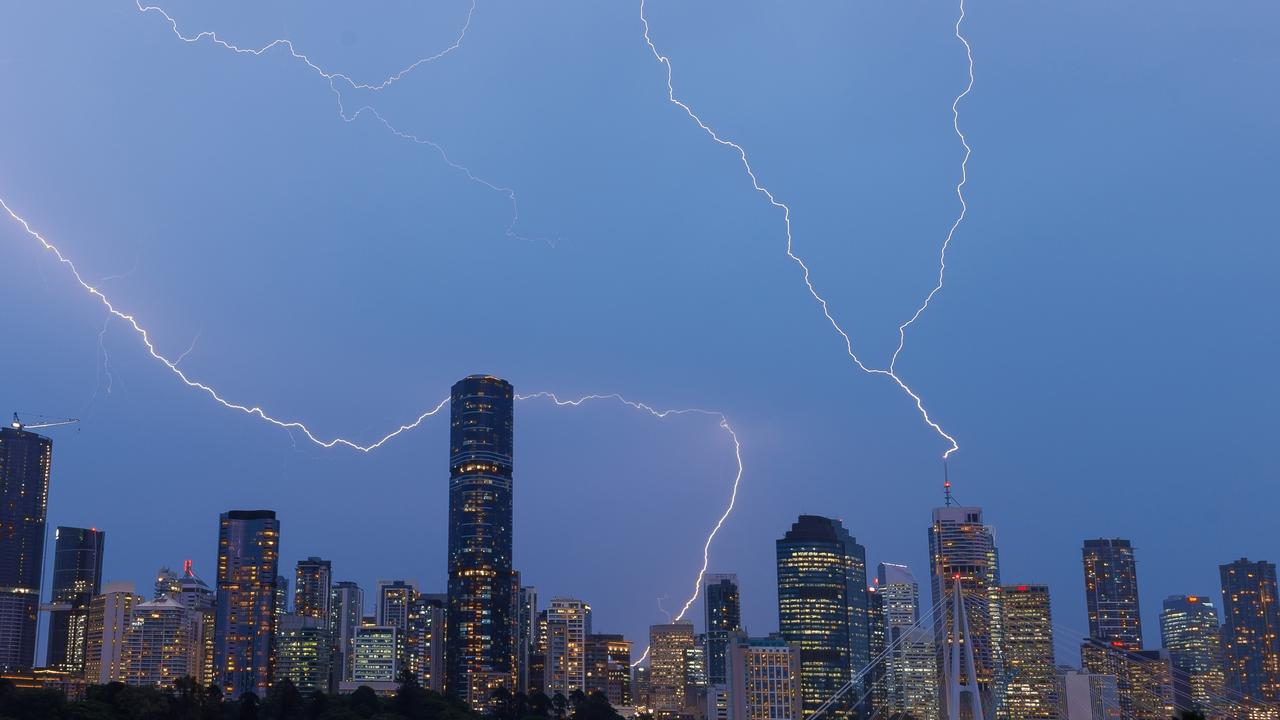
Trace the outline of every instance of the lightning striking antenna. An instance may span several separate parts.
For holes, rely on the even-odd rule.
[[[919,395],[896,374],[892,364],[887,368],[877,368],[866,365],[854,350],[852,339],[831,313],[828,301],[816,288],[811,278],[810,268],[795,251],[791,220],[791,208],[777,198],[773,192],[760,182],[743,146],[722,136],[693,111],[691,106],[677,97],[674,89],[673,66],[669,57],[660,52],[651,37],[650,26],[645,10],[647,0],[640,0],[639,7],[644,39],[656,60],[665,67],[668,101],[683,110],[714,142],[735,151],[755,191],[761,194],[774,207],[782,211],[786,240],[786,255],[801,268],[803,280],[810,294],[819,305],[826,320],[844,341],[847,355],[859,369],[868,374],[886,376],[895,382],[914,402],[924,422],[951,445],[943,454],[944,460],[960,448],[957,441],[932,418]],[[900,335],[923,311],[923,307],[900,330]],[[953,102],[953,113],[959,101],[967,93],[968,89]],[[926,301],[924,307],[941,286],[941,274],[939,284]],[[959,22],[955,31],[959,37]],[[952,234],[959,222],[953,225]],[[968,43],[961,38],[968,50]]]

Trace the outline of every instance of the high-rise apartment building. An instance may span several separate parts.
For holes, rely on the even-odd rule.
[[[0,671],[29,669],[34,665],[38,614],[44,558],[45,527],[53,442],[48,438],[18,427],[0,427]]]
[[[169,596],[135,605],[129,627],[125,635],[121,665],[123,682],[132,685],[170,688],[178,678],[196,675],[199,651],[194,642],[191,613],[175,596]]]
[[[876,593],[882,606],[886,654],[883,663],[885,715],[899,714],[922,720],[939,720],[939,697],[938,672],[933,623],[927,616],[921,624],[919,604],[919,585],[911,571],[906,565],[882,563],[877,568]]]
[[[203,687],[213,683],[216,677],[214,662],[216,603],[215,593],[194,573],[192,560],[185,560],[183,567],[183,573],[177,584],[178,590],[174,597],[188,609],[190,621],[193,627],[192,632],[194,645],[197,649],[197,662],[191,673],[194,679]]]
[[[123,680],[123,658],[125,637],[133,617],[133,609],[144,602],[144,598],[134,592],[135,586],[129,582],[112,582],[104,585],[101,593],[91,600],[86,622],[87,627],[85,677],[91,684],[106,684],[110,682]]]
[[[476,707],[487,704],[493,689],[515,690],[514,643],[517,635],[512,560],[512,522],[514,391],[509,382],[492,376],[473,375],[456,382],[451,391],[450,467],[448,534],[448,613],[446,623],[446,689]]]
[[[406,667],[422,687],[443,693],[444,673],[444,628],[447,599],[443,594],[418,594],[410,606],[405,642]]]
[[[231,510],[220,516],[215,617],[215,670],[225,696],[237,698],[248,691],[264,698],[274,671],[274,634],[276,623],[278,563],[280,526],[273,510]]]
[[[378,625],[396,627],[403,635],[407,630],[410,608],[418,593],[417,587],[414,582],[405,580],[379,580],[377,584],[376,609],[376,616]]]
[[[354,640],[354,657],[351,684],[378,683],[394,684],[398,681],[401,671],[400,659],[403,655],[402,638],[397,628],[390,626],[366,626],[357,629]]]
[[[79,675],[84,672],[87,634],[87,619],[90,602],[100,591],[105,533],[96,529],[58,527],[55,531],[55,550],[49,619],[49,630],[45,665]]]
[[[687,704],[686,687],[686,661],[689,650],[695,647],[695,642],[692,623],[685,621],[666,624],[654,625],[650,627],[650,655],[648,679],[649,707],[657,720],[675,718],[684,712]]]
[[[776,550],[780,637],[799,648],[802,705],[806,713],[814,711],[870,662],[870,650],[865,550],[837,520],[813,515],[801,515],[788,532],[776,542]],[[864,695],[860,690],[845,695],[850,701]]]
[[[708,683],[712,685],[725,684],[727,676],[726,664],[727,650],[730,634],[741,629],[741,600],[737,576],[732,574],[707,574],[703,581],[703,594],[705,610],[706,660]]]
[[[519,690],[527,694],[531,692],[530,677],[530,665],[531,657],[540,653],[539,646],[538,619],[539,610],[537,587],[521,585],[517,599],[517,618],[515,624],[517,632],[517,682]],[[534,684],[541,688],[541,674],[539,680]]]
[[[294,604],[293,613],[301,617],[307,617],[321,620],[323,626],[327,627],[330,620],[330,608],[332,584],[331,561],[312,556],[295,564]]]
[[[1121,643],[1125,649],[1136,650],[1142,648],[1142,635],[1135,556],[1130,540],[1117,538],[1085,540],[1082,551],[1089,629],[1089,635],[1105,643]]]
[[[353,581],[340,581],[333,584],[331,592],[330,610],[331,614],[330,626],[333,632],[335,648],[334,667],[335,683],[350,679],[352,670],[353,655],[353,643],[356,631],[362,625],[364,599],[362,589]]]
[[[803,720],[806,716],[802,708],[801,691],[801,665],[799,649],[778,638],[749,638],[740,632],[734,632],[727,649],[726,678],[728,706],[728,720]]]
[[[1160,617],[1162,646],[1168,652],[1173,674],[1175,705],[1181,709],[1195,708],[1204,713],[1212,709],[1217,698],[1223,696],[1224,684],[1223,657],[1219,619],[1214,603],[1205,596],[1179,595],[1165,598]]]
[[[1002,588],[1001,609],[1003,624],[1001,651],[1005,672],[1003,698],[999,706],[999,716],[1011,720],[1058,720],[1060,700],[1058,689],[1049,590],[1045,585],[1007,585]]]
[[[1088,673],[1114,677],[1116,681],[1117,708],[1123,720],[1167,720],[1174,715],[1173,677],[1168,657],[1155,650],[1127,650],[1116,644],[1123,642],[1118,640],[1107,643],[1089,637],[1083,645],[1081,651],[1083,669]]]
[[[1226,687],[1234,695],[1256,701],[1272,703],[1280,701],[1280,611],[1278,607],[1276,566],[1271,562],[1241,559],[1220,566],[1224,620],[1222,629]]]
[[[588,695],[597,692],[602,693],[614,707],[623,707],[632,705],[630,673],[631,653],[631,643],[618,634],[592,634],[587,636],[586,647],[586,675],[584,692]]]
[[[930,573],[932,596],[934,638],[937,668],[942,671],[945,655],[955,639],[953,629],[961,625],[953,622],[953,593],[958,581],[963,607],[968,615],[969,640],[974,655],[976,679],[983,708],[994,708],[999,682],[1003,675],[1001,655],[1000,570],[993,529],[984,523],[982,507],[952,505],[948,493],[948,504],[934,509],[928,535],[931,562]]]
[[[547,643],[545,655],[544,693],[553,698],[558,693],[567,697],[575,690],[586,690],[586,638],[592,633],[591,608],[585,602],[570,598],[557,597],[552,599],[546,611],[546,625]]]

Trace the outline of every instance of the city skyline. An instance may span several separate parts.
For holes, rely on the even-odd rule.
[[[735,489],[736,507],[710,545],[707,572],[736,574],[743,627],[755,638],[777,628],[773,543],[802,514],[835,518],[866,548],[865,569],[887,562],[912,567],[928,606],[925,524],[948,472],[958,498],[998,531],[1000,581],[1050,587],[1054,621],[1088,633],[1079,559],[1083,540],[1125,538],[1138,556],[1143,648],[1160,646],[1165,599],[1206,595],[1223,614],[1219,568],[1241,558],[1273,562],[1275,368],[1280,356],[1268,302],[1278,257],[1268,207],[1275,146],[1265,119],[1280,111],[1271,75],[1277,9],[1250,0],[1231,13],[1182,13],[1150,0],[1037,8],[971,3],[960,39],[959,6],[753,5],[739,14],[651,1],[643,27],[633,8],[574,2],[543,11],[482,2],[473,19],[463,3],[370,12],[247,14],[174,5],[175,30],[215,29],[232,42],[264,44],[284,29],[321,66],[381,78],[430,48],[447,48],[465,27],[466,42],[382,92],[339,88],[349,106],[335,113],[333,89],[280,47],[257,56],[175,38],[159,13],[108,2],[68,19],[39,6],[9,8],[0,20],[0,63],[15,79],[0,148],[9,171],[0,198],[74,259],[84,279],[141,322],[172,367],[268,414],[368,445],[437,404],[457,379],[477,371],[508,378],[521,392],[614,393],[661,408],[708,408],[712,415],[655,417],[613,401],[574,406],[518,400],[510,568],[541,595],[589,602],[597,625],[637,644],[690,597],[708,535]],[[212,514],[268,507],[280,517],[279,573],[293,584],[296,561],[319,556],[372,600],[379,580],[399,577],[430,593],[447,591],[447,501],[438,493],[449,426],[443,408],[372,453],[317,446],[185,386],[7,215],[0,214],[0,286],[10,308],[2,332],[16,350],[0,355],[0,409],[82,420],[46,431],[55,444],[38,599],[53,597],[55,528],[100,529],[107,537],[99,582],[131,581],[148,602],[154,569],[188,560],[211,587],[217,583]],[[810,278],[871,367],[892,363],[960,447],[945,471],[937,458],[949,448],[892,381],[856,369],[803,283]],[[667,78],[696,115],[750,152],[752,174],[788,207],[787,219],[752,186],[732,148],[714,143],[668,96]],[[933,285],[946,229],[954,230],[945,285],[897,358],[898,329]],[[364,102],[394,127],[440,144],[441,152],[387,132]],[[1078,661],[1080,642],[1057,636],[1058,658]],[[955,228],[963,162],[968,216]],[[43,617],[36,652],[48,656],[50,624]],[[787,258],[792,239],[812,278]],[[977,77],[966,94],[966,50]],[[702,623],[701,599],[685,617]]]

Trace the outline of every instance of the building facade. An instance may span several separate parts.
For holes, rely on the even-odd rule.
[[[932,620],[928,618],[921,624],[919,604],[919,584],[908,566],[897,564],[881,563],[877,569],[877,592],[882,608],[886,653],[883,663],[884,696],[883,701],[888,715],[895,713],[922,720],[939,720],[939,697],[938,672]]]
[[[438,692],[444,692],[444,629],[447,600],[442,594],[419,594],[411,604],[405,641],[406,667],[422,687]]]
[[[801,515],[788,532],[776,542],[779,624],[781,638],[799,648],[802,707],[806,713],[814,711],[869,663],[870,648],[865,550],[837,520],[813,515]],[[851,701],[863,695],[859,691],[845,694]]]
[[[104,684],[123,679],[123,658],[125,637],[133,617],[133,609],[144,602],[144,598],[136,593],[134,584],[129,582],[112,582],[103,586],[102,593],[91,600],[87,617],[85,679],[92,684]]]
[[[557,597],[552,599],[546,611],[545,627],[547,640],[545,656],[543,691],[549,698],[559,694],[568,697],[575,690],[586,691],[586,639],[592,632],[591,607],[583,601],[570,598]]]
[[[37,625],[44,557],[45,527],[52,454],[52,440],[19,427],[0,427],[0,671],[26,670],[34,667]]]
[[[364,599],[362,589],[353,581],[340,581],[333,584],[331,592],[330,610],[331,614],[330,626],[333,632],[335,648],[334,667],[335,683],[351,678],[355,632],[362,625]]]
[[[196,675],[199,652],[194,640],[190,611],[172,595],[136,605],[124,640],[121,677],[126,684],[162,688],[171,688],[177,679]]]
[[[1267,702],[1280,702],[1280,612],[1278,608],[1276,566],[1268,561],[1252,561],[1242,558],[1220,566],[1224,620],[1222,629],[1226,687],[1234,695],[1256,701]]]
[[[631,643],[618,634],[592,634],[587,636],[586,647],[586,667],[585,692],[589,695],[596,692],[603,694],[614,707],[628,707],[632,705],[630,673],[631,655]]]
[[[327,692],[330,687],[334,649],[331,633],[327,625],[327,619],[292,613],[283,617],[276,633],[277,646],[274,673],[274,681],[288,679],[305,698],[317,691]]]
[[[727,676],[727,651],[730,634],[741,629],[741,600],[737,576],[732,574],[709,574],[704,577],[703,592],[705,612],[707,682],[712,685],[725,684]]]
[[[87,635],[87,617],[90,603],[100,592],[105,533],[94,528],[57,527],[55,531],[55,552],[49,618],[49,630],[45,665],[78,675],[84,673]]]
[[[1205,713],[1212,709],[1217,698],[1223,696],[1224,684],[1223,658],[1219,618],[1213,602],[1204,596],[1179,595],[1164,598],[1160,619],[1162,646],[1168,652],[1173,674],[1175,705],[1181,709],[1197,709]]]
[[[674,718],[685,712],[688,699],[686,693],[686,660],[688,653],[695,645],[692,622],[683,621],[674,623],[654,625],[650,627],[650,656],[648,678],[649,707],[657,720]]]
[[[968,614],[969,639],[972,644],[977,684],[984,708],[995,708],[1003,667],[1001,655],[1000,569],[993,529],[984,523],[982,507],[949,505],[934,509],[928,535],[931,562],[930,575],[932,596],[934,639],[938,672],[943,672],[945,654],[955,640],[954,633],[952,593],[957,579],[961,588],[962,604]]]
[[[1117,538],[1085,540],[1082,551],[1089,629],[1089,636],[1107,643],[1120,642],[1125,649],[1137,650],[1142,648],[1142,634],[1135,555],[1130,540]]]
[[[515,601],[513,597],[512,534],[514,389],[507,381],[491,376],[472,375],[456,383],[451,390],[451,409],[448,538],[448,610],[446,624],[446,689],[476,707],[487,704],[491,691],[500,687],[515,690]]]
[[[801,662],[799,649],[778,638],[750,638],[739,632],[733,635],[727,648],[726,679],[728,707],[728,720],[801,720],[805,718],[801,696]]]
[[[218,682],[226,696],[236,698],[247,692],[253,692],[264,698],[272,678],[274,669],[274,637],[277,615],[277,584],[280,526],[273,510],[231,510],[220,516],[215,616],[214,664]]]
[[[331,617],[330,607],[332,588],[331,561],[312,556],[295,564],[294,604],[293,613],[299,616],[319,619],[324,627],[328,627]]]
[[[1011,720],[1058,720],[1060,700],[1058,689],[1049,590],[1045,585],[1007,585],[1002,588],[1001,607],[1003,623],[1001,650],[1005,674],[1004,687],[999,716]]]

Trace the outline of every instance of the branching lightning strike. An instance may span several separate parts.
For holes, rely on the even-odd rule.
[[[924,422],[949,443],[950,447],[943,453],[944,460],[960,448],[957,441],[932,418],[919,395],[895,373],[894,364],[901,349],[901,341],[889,368],[877,368],[866,365],[854,350],[852,339],[831,313],[828,302],[817,290],[811,278],[810,268],[794,250],[790,207],[776,198],[773,192],[760,182],[742,145],[723,137],[692,110],[691,106],[677,97],[674,89],[673,66],[670,59],[659,51],[651,37],[649,21],[645,12],[646,0],[640,0],[640,17],[643,27],[643,37],[656,60],[665,67],[669,102],[680,108],[715,142],[731,149],[737,154],[754,190],[764,196],[772,206],[782,211],[786,238],[786,255],[801,268],[803,280],[810,294],[819,305],[825,318],[844,341],[847,355],[864,373],[889,377],[913,400]],[[964,208],[954,224],[943,247],[942,264],[937,285],[914,316],[900,327],[900,338],[905,337],[905,329],[921,315],[932,298],[942,288],[942,274],[945,270],[945,252],[951,238],[964,216]],[[956,21],[955,34],[964,43],[969,59],[970,85],[954,101],[952,107],[956,122],[956,129],[966,149],[964,161],[967,165],[969,147],[963,135],[959,133],[957,105],[973,86],[972,55],[968,43],[960,33],[960,21]],[[957,188],[963,206],[963,177]],[[964,7],[961,1],[961,20],[963,20]]]
[[[454,41],[444,49],[432,55],[418,59],[404,68],[375,83],[359,82],[344,73],[327,70],[297,49],[290,39],[277,39],[259,47],[243,47],[222,38],[214,31],[203,31],[193,35],[184,35],[176,19],[159,6],[143,4],[141,0],[134,0],[138,11],[144,13],[156,13],[162,16],[176,37],[190,45],[206,40],[233,53],[260,57],[276,48],[282,48],[294,59],[302,63],[327,82],[336,99],[338,115],[345,123],[352,123],[367,112],[392,134],[400,138],[435,150],[447,166],[463,175],[470,181],[506,196],[511,207],[511,219],[505,231],[507,237],[528,241],[539,240],[554,245],[549,239],[527,237],[514,231],[519,219],[519,204],[514,189],[493,183],[473,173],[468,167],[453,160],[439,143],[400,130],[394,126],[372,106],[366,104],[352,113],[347,112],[339,82],[352,90],[379,92],[390,87],[418,68],[446,57],[460,48],[469,30],[477,8],[477,0],[471,0],[465,22]]]

